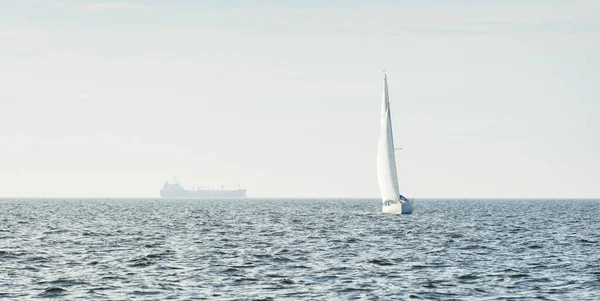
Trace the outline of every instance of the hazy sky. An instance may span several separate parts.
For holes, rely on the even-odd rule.
[[[600,1],[494,1],[490,0],[338,1],[305,0],[189,1],[0,0],[0,197],[21,196],[157,196],[163,183],[175,174],[184,186],[198,185],[236,187],[239,180],[251,197],[378,197],[376,151],[379,128],[382,69],[387,69],[396,146],[404,148],[397,157],[401,193],[409,197],[600,197]]]

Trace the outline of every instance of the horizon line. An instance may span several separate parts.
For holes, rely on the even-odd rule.
[[[263,197],[229,198],[205,198],[207,199],[190,197],[166,197],[168,198],[157,196],[5,196],[0,196],[0,200],[33,199],[63,199],[67,200],[80,199],[112,199],[116,200],[121,199],[153,199],[176,200],[261,200],[279,199],[296,200],[300,199],[309,200],[337,200],[341,199],[362,200],[379,200],[380,197],[302,197],[287,196]],[[408,200],[600,200],[600,197],[413,197]]]

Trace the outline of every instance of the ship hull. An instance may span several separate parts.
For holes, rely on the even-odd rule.
[[[180,191],[161,191],[161,198],[182,198],[205,199],[239,199],[246,198],[246,189],[241,189],[239,190],[208,190],[186,191],[188,190]]]
[[[403,202],[386,206],[382,206],[382,212],[385,214],[410,214],[412,213],[414,209],[413,205],[409,202],[404,201],[406,202]]]

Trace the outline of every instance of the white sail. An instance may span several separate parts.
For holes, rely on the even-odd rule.
[[[413,211],[413,206],[408,200],[400,195],[399,191],[394,148],[393,135],[390,111],[389,97],[387,81],[387,76],[384,76],[381,117],[381,129],[378,146],[377,161],[377,167],[378,177],[382,201],[382,212],[394,214],[411,214]]]
[[[384,75],[382,100],[381,119],[381,130],[379,138],[377,157],[377,168],[378,178],[382,202],[391,201],[399,201],[399,193],[398,182],[394,149],[393,134],[392,129],[387,81],[387,76]]]

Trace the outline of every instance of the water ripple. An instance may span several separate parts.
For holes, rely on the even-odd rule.
[[[211,201],[174,200],[0,200],[0,299],[54,298],[106,300],[119,299],[157,300],[268,300],[291,299],[329,300],[363,299],[438,300],[596,300],[600,294],[600,254],[597,250],[600,239],[600,202],[592,200],[559,200],[417,200],[415,214],[407,216],[381,215],[378,200],[255,200]]]

